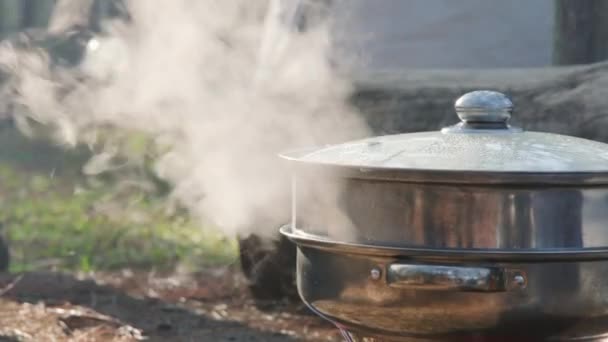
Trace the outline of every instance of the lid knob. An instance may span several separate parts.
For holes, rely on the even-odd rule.
[[[455,102],[455,109],[461,122],[453,126],[442,128],[442,133],[513,133],[523,131],[519,128],[508,125],[513,109],[513,104],[507,96],[499,92],[483,90],[466,93]]]
[[[481,90],[483,91],[474,91],[461,96],[455,103],[455,109],[461,121],[472,124],[477,123],[481,124],[485,123],[490,124],[506,124],[510,118],[513,109],[513,105],[506,95],[493,91]]]

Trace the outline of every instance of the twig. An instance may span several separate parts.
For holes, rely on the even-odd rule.
[[[12,289],[13,289],[16,284],[23,278],[23,275],[19,275],[18,277],[6,286],[0,290],[0,297],[4,296],[7,293]]]

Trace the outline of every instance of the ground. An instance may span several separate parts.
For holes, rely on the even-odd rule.
[[[340,341],[339,334],[334,327],[311,314],[301,305],[275,303],[263,312],[256,309],[243,285],[241,274],[233,269],[222,267],[203,270],[197,274],[165,276],[131,271],[81,275],[52,272],[37,272],[18,275],[3,276],[1,281],[4,287],[0,301],[0,341],[137,341],[141,340],[156,341]]]
[[[12,258],[9,273],[0,274],[0,341],[168,341],[341,341],[335,328],[309,312],[303,304],[271,302],[266,305],[254,305],[239,265],[238,250],[234,237],[226,236],[205,221],[191,219],[181,208],[167,208],[166,189],[140,167],[85,177],[81,170],[91,156],[85,148],[65,149],[54,146],[47,141],[25,138],[10,124],[0,124],[0,233],[9,242]],[[141,146],[141,139],[130,136],[132,146]]]

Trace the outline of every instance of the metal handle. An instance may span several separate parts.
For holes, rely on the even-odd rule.
[[[465,291],[472,291],[491,292],[506,291],[513,288],[523,288],[526,284],[526,278],[523,272],[492,267],[478,267],[448,266],[413,264],[403,264],[398,263],[387,266],[386,279],[389,286],[394,287],[411,289],[434,290]]]

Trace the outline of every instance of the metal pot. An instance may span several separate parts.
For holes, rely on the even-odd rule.
[[[608,145],[579,138],[547,133],[529,132],[508,125],[513,105],[504,94],[488,91],[477,91],[465,95],[456,101],[456,111],[462,122],[438,131],[376,137],[338,145],[287,153],[281,156],[293,164],[293,221],[280,231],[298,245],[297,282],[300,296],[314,311],[339,326],[350,340],[410,341],[579,340],[596,340],[608,337],[608,291],[608,237],[604,224],[608,219]]]

